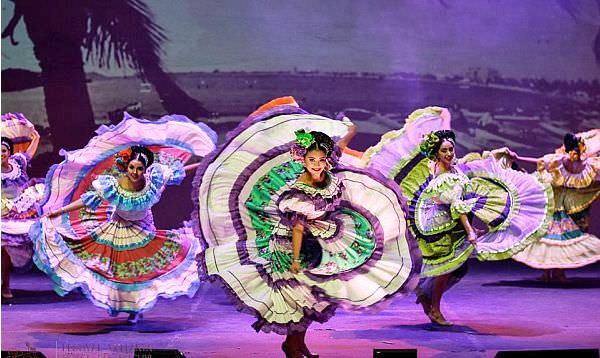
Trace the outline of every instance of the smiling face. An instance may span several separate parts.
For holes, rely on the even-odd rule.
[[[6,165],[11,154],[9,149],[8,146],[4,145],[2,145],[1,148],[1,160],[3,165]]]
[[[304,157],[304,166],[309,174],[315,181],[319,181],[323,179],[323,174],[327,167],[328,166],[326,153],[321,150],[312,150],[308,151]]]
[[[129,162],[127,166],[126,176],[127,176],[129,180],[133,183],[138,183],[142,180],[144,180],[144,174],[146,169],[144,165],[141,161],[137,160],[134,159]]]
[[[439,149],[436,156],[438,161],[444,165],[445,167],[450,168],[453,164],[455,154],[454,149],[454,144],[448,140],[444,140]]]

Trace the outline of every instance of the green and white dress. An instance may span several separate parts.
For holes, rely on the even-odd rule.
[[[327,173],[326,186],[317,189],[297,180],[305,170],[300,163],[294,161],[289,151],[295,139],[294,131],[300,129],[323,131],[335,139],[343,136],[347,130],[346,123],[307,113],[298,108],[277,106],[248,119],[230,135],[228,140],[203,162],[195,181],[196,211],[193,218],[195,234],[202,239],[206,249],[198,256],[200,276],[221,282],[240,310],[253,314],[257,319],[253,326],[257,330],[282,334],[305,330],[312,321],[326,322],[339,306],[349,309],[367,309],[394,295],[410,292],[417,283],[420,264],[418,249],[407,231],[403,203],[397,185],[375,174],[356,169],[339,168]],[[289,269],[292,262],[292,228],[298,221],[305,224],[301,253],[301,272],[294,274]]]
[[[479,260],[497,260],[509,258],[540,238],[548,227],[553,206],[551,187],[539,181],[535,176],[505,168],[492,156],[455,165],[451,172],[433,176],[433,162],[419,149],[420,139],[430,128],[449,129],[449,119],[441,115],[444,111],[438,107],[429,107],[415,112],[407,119],[406,125],[401,129],[384,135],[380,143],[365,152],[366,169],[374,169],[401,185],[403,194],[407,199],[409,228],[416,239],[423,254],[423,267],[420,274],[424,277],[432,277],[453,272],[461,267],[473,252]],[[459,219],[460,214],[465,214],[472,218],[477,218],[486,232],[478,236],[475,248],[467,240],[467,235]]]

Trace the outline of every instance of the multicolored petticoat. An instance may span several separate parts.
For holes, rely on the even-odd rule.
[[[212,130],[181,116],[166,116],[157,121],[141,120],[128,116],[119,124],[111,127],[102,127],[84,149],[64,153],[65,160],[51,169],[46,179],[47,191],[42,210],[46,212],[57,209],[80,198],[86,206],[82,209],[52,219],[44,218],[32,228],[31,234],[35,244],[35,263],[54,280],[56,292],[62,295],[78,287],[95,305],[107,309],[112,315],[121,312],[139,312],[151,308],[159,297],[172,298],[182,295],[193,296],[199,285],[195,258],[201,247],[188,226],[175,230],[162,230],[155,228],[151,209],[159,200],[166,185],[178,185],[185,176],[181,165],[193,155],[204,156],[215,148],[216,136]],[[144,145],[155,153],[155,163],[146,170],[144,188],[136,192],[125,191],[119,184],[117,178],[121,174],[115,166],[115,154],[134,145]]]
[[[543,165],[539,176],[551,184],[554,192],[554,206],[555,210],[549,230],[539,241],[532,244],[513,258],[535,268],[543,269],[562,268],[575,268],[584,266],[600,260],[600,238],[586,232],[588,225],[589,209],[591,205],[600,195],[600,183],[598,179],[600,175],[600,158],[593,156],[583,160],[582,170],[577,173],[571,173],[565,164],[569,154],[563,154],[557,149],[557,153],[547,155],[542,158]]]

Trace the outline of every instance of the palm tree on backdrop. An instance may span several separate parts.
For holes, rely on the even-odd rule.
[[[46,110],[55,148],[78,148],[86,144],[95,129],[94,118],[84,72],[84,62],[91,62],[104,69],[114,65],[120,68],[127,67],[136,70],[139,75],[153,84],[166,111],[184,113],[194,118],[210,114],[202,104],[185,93],[162,68],[161,57],[163,53],[161,46],[167,39],[164,29],[154,22],[151,12],[143,0],[12,0],[14,4],[13,16],[2,33],[2,38],[9,37],[13,46],[18,44],[14,37],[15,28],[22,18],[29,38],[33,44],[33,51],[41,69]]]

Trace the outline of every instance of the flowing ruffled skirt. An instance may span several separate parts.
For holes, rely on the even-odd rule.
[[[36,252],[34,259],[38,267],[54,280],[56,293],[63,295],[76,288],[80,289],[96,306],[107,309],[110,313],[146,311],[154,305],[158,297],[174,298],[180,295],[193,296],[199,285],[197,274],[197,265],[194,259],[199,252],[199,245],[190,228],[175,230],[155,230],[151,216],[141,221],[127,221],[111,213],[110,207],[97,210],[111,216],[109,220],[89,216],[79,224],[72,222],[73,227],[86,230],[87,234],[74,236],[64,230],[60,222],[61,218],[54,219],[42,218],[31,230]]]
[[[290,273],[292,241],[289,224],[278,210],[277,200],[296,180],[303,170],[302,166],[291,159],[289,149],[294,140],[294,131],[298,129],[318,130],[339,138],[347,131],[345,123],[299,111],[282,114],[275,107],[241,126],[230,136],[230,140],[207,159],[199,170],[195,182],[196,207],[194,229],[203,239],[207,249],[198,256],[201,277],[220,281],[241,310],[253,314],[257,319],[254,329],[283,334],[305,329],[312,321],[325,322],[339,305],[349,309],[367,309],[394,295],[409,292],[416,284],[420,263],[416,247],[407,232],[402,201],[396,186],[377,175],[355,169],[342,169],[334,171],[345,187],[339,209],[317,220],[308,221],[301,252],[302,271],[297,274]]]
[[[459,169],[469,178],[470,182],[462,198],[470,208],[470,218],[476,217],[485,227],[485,233],[478,237],[475,247],[466,241],[466,233],[459,221],[452,218],[449,205],[437,203],[433,198],[422,194],[427,192],[434,179],[430,172],[429,159],[420,151],[419,144],[425,134],[432,130],[449,129],[449,122],[446,117],[439,115],[435,107],[413,112],[402,129],[385,134],[380,142],[366,151],[364,156],[366,167],[377,170],[400,185],[408,203],[408,224],[423,254],[423,268],[421,274],[426,277],[437,276],[457,270],[474,252],[479,260],[497,260],[509,258],[540,238],[547,229],[553,209],[552,188],[532,175],[501,167],[492,157],[458,165]]]
[[[513,259],[539,269],[568,268],[574,268],[581,267],[596,262],[600,260],[600,239],[593,235],[584,232],[571,217],[564,211],[558,211],[553,214],[553,220],[546,234],[538,241],[530,245],[513,257]]]
[[[3,249],[8,253],[13,267],[20,271],[29,269],[32,263],[33,248],[31,240],[28,234],[31,227],[38,219],[37,208],[44,196],[44,187],[43,180],[39,179],[31,179],[19,197],[12,199],[2,198],[2,223],[1,244]]]
[[[112,205],[105,201],[96,209],[83,208],[52,219],[43,218],[31,228],[30,233],[35,249],[34,259],[37,266],[52,278],[57,293],[63,295],[78,287],[95,305],[107,309],[112,314],[119,312],[138,312],[150,309],[159,297],[172,298],[181,295],[193,296],[199,286],[195,257],[200,251],[199,242],[189,227],[173,230],[161,230],[154,227],[151,211],[148,209],[146,217],[139,220],[128,220],[119,216]],[[46,197],[42,205],[43,212],[55,210],[79,199],[82,194],[94,189],[90,184],[99,175],[121,175],[115,164],[115,154],[133,145],[145,145],[155,152],[155,161],[166,165],[175,160],[185,162],[193,155],[204,156],[215,148],[215,133],[207,127],[181,116],[166,116],[154,122],[126,116],[117,126],[101,127],[85,148],[70,152],[63,152],[66,160],[51,168],[46,178]]]

